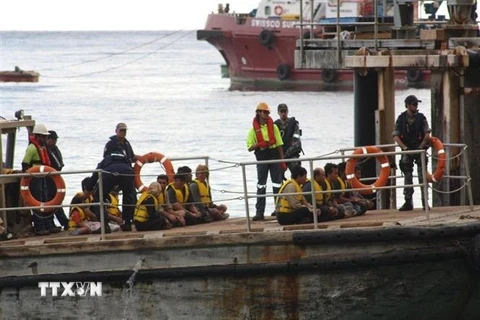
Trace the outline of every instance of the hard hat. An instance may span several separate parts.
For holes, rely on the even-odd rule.
[[[43,135],[47,136],[50,135],[47,128],[44,124],[36,124],[33,129],[32,133],[35,134]]]
[[[257,105],[256,111],[266,111],[270,112],[270,108],[269,107],[266,103],[262,102]]]

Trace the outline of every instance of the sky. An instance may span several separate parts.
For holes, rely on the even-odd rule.
[[[230,2],[231,11],[240,12],[249,12],[258,6],[259,0],[233,0],[229,1],[215,0],[0,0],[0,7],[1,16],[0,23],[0,31],[37,31],[101,30],[191,30],[204,28],[208,13],[217,10],[218,4]]]

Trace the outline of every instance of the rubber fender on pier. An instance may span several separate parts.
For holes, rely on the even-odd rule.
[[[32,194],[30,188],[30,184],[33,176],[23,177],[20,182],[20,188],[21,194],[27,205],[30,206],[40,207],[39,211],[47,213],[57,210],[57,208],[44,208],[44,206],[59,205],[63,202],[65,195],[66,190],[65,183],[61,175],[49,175],[49,173],[58,171],[49,166],[41,165],[37,165],[28,169],[25,173],[45,173],[45,176],[51,178],[55,184],[56,190],[55,196],[51,200],[46,202],[42,202],[36,199]],[[36,176],[37,179],[42,177]]]
[[[473,237],[472,241],[471,256],[471,264],[472,270],[474,274],[479,274],[480,272],[480,234]]]
[[[324,82],[331,83],[335,82],[337,79],[337,71],[334,69],[323,69],[322,72],[322,79]]]
[[[305,33],[304,31],[303,38],[306,39],[315,39],[316,37],[315,31],[312,35],[310,31],[306,31]]]
[[[280,81],[281,80],[285,80],[289,78],[291,71],[290,66],[287,64],[279,64],[277,68],[277,75]]]
[[[275,39],[275,36],[273,32],[269,30],[263,30],[259,35],[259,40],[262,45],[268,46],[272,45]]]
[[[407,80],[412,83],[416,83],[421,81],[422,79],[422,71],[418,69],[409,69],[407,72]]]

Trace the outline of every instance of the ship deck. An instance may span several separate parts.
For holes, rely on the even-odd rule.
[[[68,243],[77,248],[87,249],[101,242],[115,242],[119,241],[117,250],[126,250],[131,249],[129,243],[132,239],[137,245],[139,240],[155,240],[191,237],[242,234],[247,233],[246,218],[231,218],[227,220],[166,230],[140,232],[136,231],[128,232],[116,232],[105,235],[103,241],[101,235],[96,234],[76,236],[72,236],[66,231],[56,234],[23,238],[0,242],[0,251],[12,251],[8,249],[23,247],[35,247],[42,252],[42,247],[58,248],[54,251],[68,248]],[[395,210],[372,210],[361,216],[319,223],[318,222],[318,231],[327,230],[361,228],[384,228],[396,226],[421,226],[425,227],[443,225],[466,224],[480,221],[480,206],[475,206],[472,212],[469,206],[455,206],[451,207],[433,207],[429,212],[430,220],[426,216],[425,211],[418,209],[412,211],[402,212]],[[314,224],[303,224],[282,226],[272,217],[268,217],[263,221],[251,222],[251,233],[258,235],[262,233],[269,234],[289,231],[314,230]],[[23,253],[28,255],[28,250]]]

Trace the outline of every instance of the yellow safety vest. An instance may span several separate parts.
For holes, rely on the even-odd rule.
[[[195,182],[197,184],[200,196],[202,203],[206,205],[208,208],[212,203],[211,192],[210,187],[206,182],[202,182],[197,179],[196,179],[192,181]]]
[[[167,186],[167,191],[168,189],[168,188],[172,188],[175,192],[177,201],[181,204],[186,203],[189,197],[189,189],[187,184],[184,185],[184,192],[182,192],[182,190],[176,188],[173,182]]]
[[[345,190],[347,188],[347,184],[346,183],[341,177],[337,177],[337,181],[338,181],[340,185],[340,189],[342,190]],[[345,195],[345,192],[341,192],[340,195],[343,196]]]
[[[109,214],[113,215],[117,217],[121,217],[121,213],[118,207],[118,196],[113,195],[109,193],[108,195],[109,197],[110,203],[107,210],[108,214]]]
[[[277,212],[284,213],[290,213],[294,210],[293,209],[290,204],[286,197],[280,195],[277,200]],[[302,193],[303,191],[300,185],[294,180],[287,180],[282,186],[279,191],[279,193],[282,193],[285,188],[288,184],[293,183],[297,193]],[[300,201],[302,200],[303,196],[302,194],[297,194],[299,195],[295,195],[295,198]]]
[[[81,219],[81,221],[87,220],[85,212],[82,207],[71,207],[70,212],[70,216],[68,224],[68,228],[69,230],[73,230],[77,228],[78,225],[73,219],[72,211],[77,210],[79,212]]]
[[[319,193],[315,193],[315,197],[317,205],[318,204],[322,204],[322,206],[324,202],[324,198],[327,199],[327,194]],[[315,192],[320,191],[324,191],[322,187],[317,181],[313,180],[313,187]],[[328,185],[327,184],[327,189],[330,190],[328,187]],[[307,180],[307,182],[310,181],[312,180]],[[324,196],[325,194],[325,198]]]
[[[158,199],[152,195],[146,192],[142,193],[142,194],[137,202],[135,211],[134,216],[134,220],[140,222],[145,222],[149,220],[149,214],[147,208],[147,207],[144,203],[144,201],[151,197],[154,201],[154,205],[155,211],[157,211],[159,207]]]
[[[331,192],[329,192],[324,194],[325,196],[325,201],[327,202],[331,200],[333,196]],[[333,190],[332,189],[331,183],[326,178],[325,182],[326,186],[326,190],[329,191]]]

